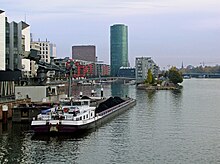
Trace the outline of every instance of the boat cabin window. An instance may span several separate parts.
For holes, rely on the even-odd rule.
[[[51,94],[54,95],[57,93],[55,91],[57,90],[54,88],[52,88]]]
[[[79,110],[79,107],[75,106],[71,106],[70,109],[73,110]]]
[[[77,106],[81,106],[81,102],[72,102],[73,107],[74,105]]]
[[[64,101],[59,103],[63,106],[71,106],[71,102],[69,101]]]
[[[83,104],[84,105],[89,105],[89,102],[88,101],[84,101]]]
[[[82,120],[82,116],[81,115],[80,120]]]
[[[89,101],[88,100],[86,101],[72,101],[70,102],[72,106],[76,106],[87,105],[88,106],[89,105]]]
[[[85,115],[84,114],[83,119],[85,119]]]

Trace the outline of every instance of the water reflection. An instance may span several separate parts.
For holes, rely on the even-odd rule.
[[[22,154],[23,154],[22,149],[24,149],[23,142],[24,135],[24,131],[28,131],[29,127],[29,125],[25,124],[12,124],[11,120],[10,122],[9,120],[7,124],[0,123],[0,127],[2,127],[0,130],[2,132],[0,136],[0,159],[1,159],[0,163],[13,163],[17,161],[19,164]]]
[[[155,99],[156,91],[148,91],[146,92],[147,96],[147,102],[150,106],[151,105],[154,103]]]
[[[103,88],[104,96],[104,97],[115,96],[125,97],[128,96],[132,97],[134,93],[135,92],[131,93],[130,89],[130,87],[132,91],[135,87],[135,86],[124,85],[120,83],[114,83],[110,84],[101,85],[93,86],[75,86],[71,89],[73,90],[72,95],[76,97],[78,97],[82,91],[83,95],[89,96],[91,95],[91,91],[94,90],[96,92],[96,96],[101,96],[101,88]]]
[[[79,132],[75,134],[50,134],[52,135],[44,134],[34,134],[33,132],[33,136],[32,134],[31,140],[36,141],[44,141],[48,142],[56,140],[57,141],[68,141],[72,140],[74,141],[81,140],[87,138],[90,134],[96,130],[97,129],[91,129],[93,130],[88,130],[83,132]]]
[[[3,135],[8,135],[13,134],[22,135],[23,132],[28,132],[30,129],[30,124],[28,123],[23,123],[25,124],[19,123],[12,123],[12,121],[10,120],[8,121],[7,122],[7,123],[0,122],[0,138],[2,134]]]
[[[117,117],[95,130],[78,137],[73,136],[41,137],[34,136],[29,130],[29,125],[17,124],[12,123],[4,124],[0,123],[0,163],[95,163],[99,164],[104,163],[219,163],[220,159],[219,153],[220,149],[219,139],[220,133],[218,125],[220,124],[220,112],[219,108],[220,104],[218,100],[220,96],[220,92],[215,88],[220,88],[220,80],[195,80],[191,79],[184,82],[184,89],[177,91],[164,91],[148,92],[141,90],[136,90],[135,86],[109,85],[104,86],[104,95],[109,96],[113,95],[131,96],[137,99],[137,103],[134,108]],[[90,93],[91,88],[82,86],[79,90],[75,88],[74,92],[84,91]],[[101,89],[97,86],[96,90]]]
[[[128,86],[120,84],[121,83],[112,83],[111,88],[111,95],[114,96],[124,97],[129,96],[129,91]]]
[[[73,91],[72,94],[73,96],[78,97],[79,97],[81,91],[83,94],[83,95],[90,96],[91,96],[91,92],[92,90],[96,90],[95,87],[95,86],[88,85],[90,86],[73,86],[72,91]]]
[[[9,130],[10,132],[12,125],[11,121],[6,123],[0,122],[0,135],[7,133],[8,133]]]
[[[177,89],[179,90],[172,90],[171,92],[172,102],[175,108],[177,109],[182,108],[182,89]]]
[[[81,91],[83,94],[83,95],[87,96],[91,96],[91,93],[93,89],[95,92],[95,96],[101,96],[101,88],[103,88],[103,93],[104,95],[102,96],[107,97],[109,97],[111,95],[110,91],[111,85],[109,84],[104,84],[106,85],[101,85],[85,86],[73,86],[72,91],[72,95],[75,97],[79,97]]]
[[[53,136],[47,135],[43,135],[41,134],[37,135],[35,134],[30,137],[32,142],[35,146],[34,147],[30,145],[28,147],[32,149],[31,157],[29,156],[23,157],[23,160],[28,160],[31,164],[31,162],[36,163],[73,163],[77,160],[80,155],[79,155],[82,151],[81,149],[85,142],[95,130],[96,129],[76,134],[68,135],[51,135]],[[29,153],[24,153],[27,154]]]

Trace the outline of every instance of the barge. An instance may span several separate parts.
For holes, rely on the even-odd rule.
[[[72,100],[70,106],[68,103],[67,107],[64,102],[61,106],[57,106],[43,111],[32,120],[31,125],[32,130],[36,133],[45,133],[43,134],[50,133],[74,133],[91,129],[95,128],[101,125],[106,122],[110,119],[120,114],[128,109],[132,107],[136,104],[136,100],[128,97],[124,98],[116,97],[111,97],[106,100],[102,102],[96,107],[90,105],[90,99],[82,99]]]

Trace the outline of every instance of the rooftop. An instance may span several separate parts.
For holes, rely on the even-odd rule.
[[[0,14],[4,12],[3,10],[0,10]]]

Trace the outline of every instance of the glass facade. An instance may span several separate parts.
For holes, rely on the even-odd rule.
[[[110,33],[110,50],[111,72],[111,76],[117,76],[119,71],[120,67],[127,67],[128,65],[128,27],[125,25],[121,24],[118,24],[111,26]]]
[[[118,76],[120,77],[124,77],[133,78],[135,79],[135,70],[136,72],[135,68],[127,67],[121,67],[118,72]]]

